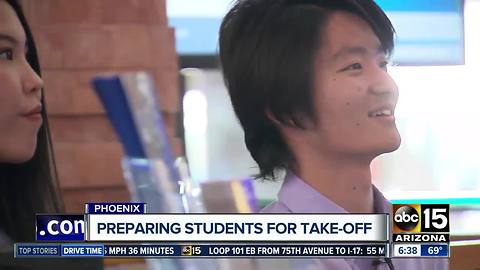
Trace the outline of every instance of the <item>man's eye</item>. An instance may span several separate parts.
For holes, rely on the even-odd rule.
[[[11,49],[4,49],[6,50],[1,50],[0,53],[0,59],[7,60],[11,60],[9,61],[13,60],[13,50]]]
[[[384,69],[386,72],[388,69],[389,62],[387,61],[382,61],[380,64],[380,68]]]
[[[362,69],[362,65],[359,63],[356,63],[352,64],[340,70],[340,72],[345,71],[356,70],[360,70]]]

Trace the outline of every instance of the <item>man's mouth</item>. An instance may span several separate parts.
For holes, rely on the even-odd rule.
[[[381,109],[369,113],[368,116],[371,117],[378,117],[393,116],[393,110],[389,109]]]

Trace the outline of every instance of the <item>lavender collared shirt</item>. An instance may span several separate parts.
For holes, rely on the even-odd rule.
[[[347,211],[314,189],[294,174],[289,171],[278,194],[278,200],[265,207],[261,212],[264,213],[347,213]],[[389,270],[387,263],[382,263],[375,267],[373,265],[374,259],[296,259],[288,261],[293,269],[311,269],[328,270],[332,269],[359,270],[368,270],[372,269],[381,270]],[[424,259],[400,258],[391,259],[396,270],[448,270],[448,259],[422,258]],[[390,203],[375,186],[373,186],[374,208],[377,213],[392,213],[392,207]]]

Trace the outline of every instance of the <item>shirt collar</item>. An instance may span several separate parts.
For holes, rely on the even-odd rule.
[[[288,172],[286,176],[283,184],[278,194],[278,200],[284,204],[292,213],[348,213],[345,209],[335,203],[316,190],[297,176],[292,172]],[[374,208],[376,213],[391,213],[392,207],[390,203],[375,186],[372,186],[373,190]]]

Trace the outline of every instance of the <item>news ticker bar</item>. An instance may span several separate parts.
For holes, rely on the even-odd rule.
[[[15,258],[47,258],[70,257],[158,257],[164,258],[173,257],[211,257],[227,258],[244,257],[274,257],[278,258],[319,257],[369,257],[382,258],[390,256],[390,248],[388,244],[301,244],[197,244],[192,245],[188,244],[113,244],[48,244],[26,243],[17,243],[15,246]]]

